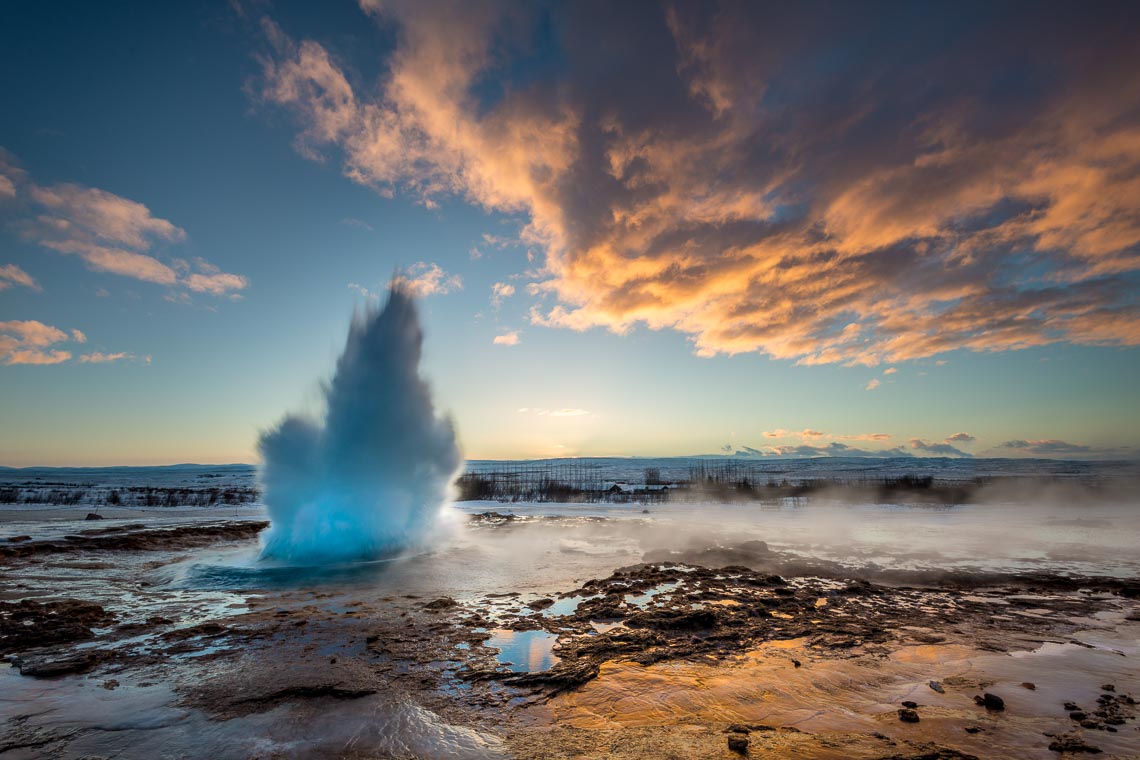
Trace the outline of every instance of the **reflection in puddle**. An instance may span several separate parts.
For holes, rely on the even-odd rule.
[[[625,599],[626,603],[633,606],[642,607],[653,601],[656,596],[676,589],[679,585],[679,581],[675,581],[659,585],[641,594],[626,594]]]
[[[581,603],[588,600],[598,598],[597,594],[589,596],[573,596],[556,599],[552,605],[540,611],[543,616],[550,617],[564,616],[574,614]]]
[[[499,649],[497,659],[512,671],[521,673],[547,671],[560,659],[552,652],[557,639],[557,635],[538,630],[534,631],[514,631],[497,629],[491,631],[491,638],[485,642],[486,646]]]

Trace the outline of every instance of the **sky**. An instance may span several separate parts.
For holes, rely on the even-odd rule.
[[[255,462],[257,436],[291,410],[316,414],[354,311],[382,301],[393,277],[419,296],[426,336],[424,371],[468,458],[730,454],[750,457],[843,455],[1137,458],[1140,430],[1140,8],[1136,3],[854,3],[230,2],[51,4],[13,1],[0,34],[0,464],[10,466]]]

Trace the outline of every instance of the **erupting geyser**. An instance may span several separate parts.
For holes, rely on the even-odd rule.
[[[304,563],[325,563],[377,558],[413,544],[432,527],[462,461],[451,422],[436,415],[428,386],[419,371],[423,337],[413,297],[395,285],[382,311],[371,308],[356,316],[332,380],[324,390],[327,406],[323,423],[291,415],[261,437],[259,445],[263,460],[262,476],[271,523],[261,557]]]

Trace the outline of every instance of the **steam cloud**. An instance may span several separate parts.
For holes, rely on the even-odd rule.
[[[259,443],[266,503],[272,520],[261,557],[305,563],[326,563],[377,558],[413,544],[431,528],[462,462],[452,423],[436,415],[429,388],[419,371],[423,337],[414,300],[406,290],[394,284],[383,310],[369,309],[355,317],[333,379],[325,389],[327,407],[323,423],[290,414],[277,427],[262,434]]]

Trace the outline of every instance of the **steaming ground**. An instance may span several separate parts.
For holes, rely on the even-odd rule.
[[[1033,502],[1019,502],[1004,490],[986,503],[958,506],[851,504],[833,496],[765,504],[572,505],[469,503],[444,508],[434,540],[385,561],[324,564],[258,560],[266,510],[257,504],[194,510],[103,509],[106,520],[84,522],[88,509],[37,505],[0,511],[0,648],[16,662],[0,669],[0,756],[7,757],[733,757],[728,738],[748,739],[751,756],[852,757],[1062,757],[1048,747],[1096,747],[1103,757],[1140,757],[1133,698],[1140,694],[1140,561],[1136,504],[1119,499],[1074,503],[1066,490],[1049,499],[1036,489]],[[1004,711],[990,711],[973,702],[986,692],[1004,699]],[[918,724],[899,721],[903,701],[917,703]]]

